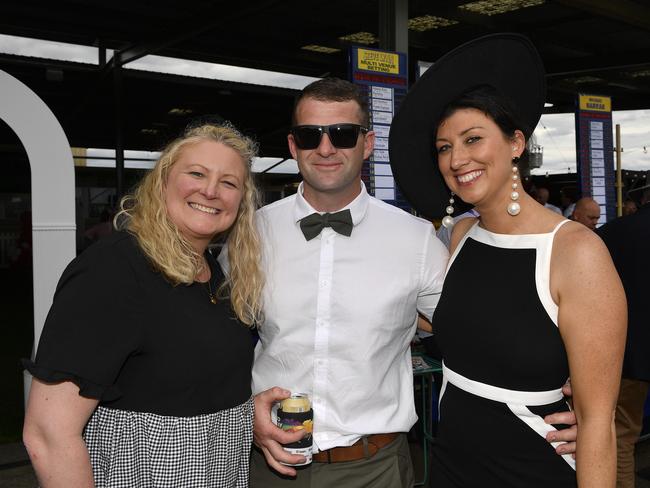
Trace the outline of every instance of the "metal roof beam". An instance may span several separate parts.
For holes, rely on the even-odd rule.
[[[628,51],[624,53],[618,53],[605,56],[590,56],[578,58],[574,58],[561,61],[549,62],[546,64],[547,76],[552,78],[590,74],[607,73],[615,72],[616,75],[625,70],[634,71],[647,68],[650,64],[650,53],[644,50],[639,51]]]
[[[251,15],[260,15],[260,10],[271,7],[275,4],[280,3],[279,0],[268,0],[261,2],[254,2],[249,6],[229,15],[224,15],[223,6],[219,6],[203,14],[200,20],[207,18],[215,19],[202,23],[196,20],[180,28],[177,35],[167,38],[163,36],[157,40],[136,45],[116,53],[115,56],[118,64],[122,66],[147,55],[152,54],[161,50],[178,44],[205,32],[209,31],[220,25],[232,22]]]
[[[569,7],[582,10],[591,14],[619,21],[646,30],[650,30],[650,8],[629,0],[616,0],[615,2],[610,0],[555,0],[556,2]]]

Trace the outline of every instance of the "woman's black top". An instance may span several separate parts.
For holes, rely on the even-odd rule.
[[[443,378],[439,406],[440,418],[433,453],[432,485],[438,488],[457,487],[506,488],[576,488],[575,460],[569,455],[558,455],[545,437],[549,432],[563,429],[567,426],[545,424],[544,417],[549,414],[569,410],[561,389],[569,374],[567,353],[558,326],[559,309],[552,296],[550,288],[551,259],[555,234],[567,221],[563,221],[550,233],[517,235],[493,233],[481,227],[478,220],[462,239],[450,260],[440,300],[433,317],[434,334],[443,356]]]
[[[40,340],[35,361],[25,361],[25,365],[32,375],[45,382],[72,381],[79,386],[81,396],[99,399],[102,406],[127,410],[183,417],[211,413],[243,404],[251,395],[251,371],[253,352],[250,330],[236,318],[226,298],[211,304],[206,284],[172,285],[159,273],[155,271],[141,250],[135,237],[125,232],[118,232],[93,245],[70,263],[60,279]],[[212,272],[211,287],[214,292],[224,278],[217,262],[207,253]]]

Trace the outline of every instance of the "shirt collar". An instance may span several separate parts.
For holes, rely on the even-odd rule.
[[[361,182],[361,190],[359,194],[354,200],[344,207],[336,211],[339,211],[349,209],[352,217],[353,226],[356,226],[365,216],[368,206],[370,197],[363,182]],[[297,223],[305,217],[314,213],[325,213],[316,211],[306,200],[303,195],[303,182],[301,182],[297,190],[294,209],[294,214],[295,222]]]

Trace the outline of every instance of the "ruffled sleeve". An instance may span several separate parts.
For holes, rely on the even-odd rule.
[[[141,321],[145,298],[139,285],[130,254],[137,251],[131,237],[125,236],[119,239],[110,238],[91,247],[69,264],[58,283],[52,306],[48,314],[38,346],[35,361],[23,360],[24,367],[35,377],[45,382],[73,381],[80,389],[80,394],[86,397],[109,401],[119,398],[121,393],[116,383],[120,371],[131,356],[137,354],[141,341]]]

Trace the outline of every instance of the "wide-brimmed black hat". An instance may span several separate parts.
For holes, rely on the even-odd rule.
[[[522,130],[528,139],[536,127],[544,106],[546,92],[545,73],[541,59],[530,40],[519,34],[506,33],[489,35],[461,45],[442,57],[428,69],[409,91],[391,124],[389,150],[393,175],[402,193],[415,209],[426,217],[434,219],[442,217],[448,204],[449,192],[439,171],[434,143],[434,132],[446,107],[462,95],[474,89],[487,86],[499,93],[515,111],[515,116],[523,125]]]

